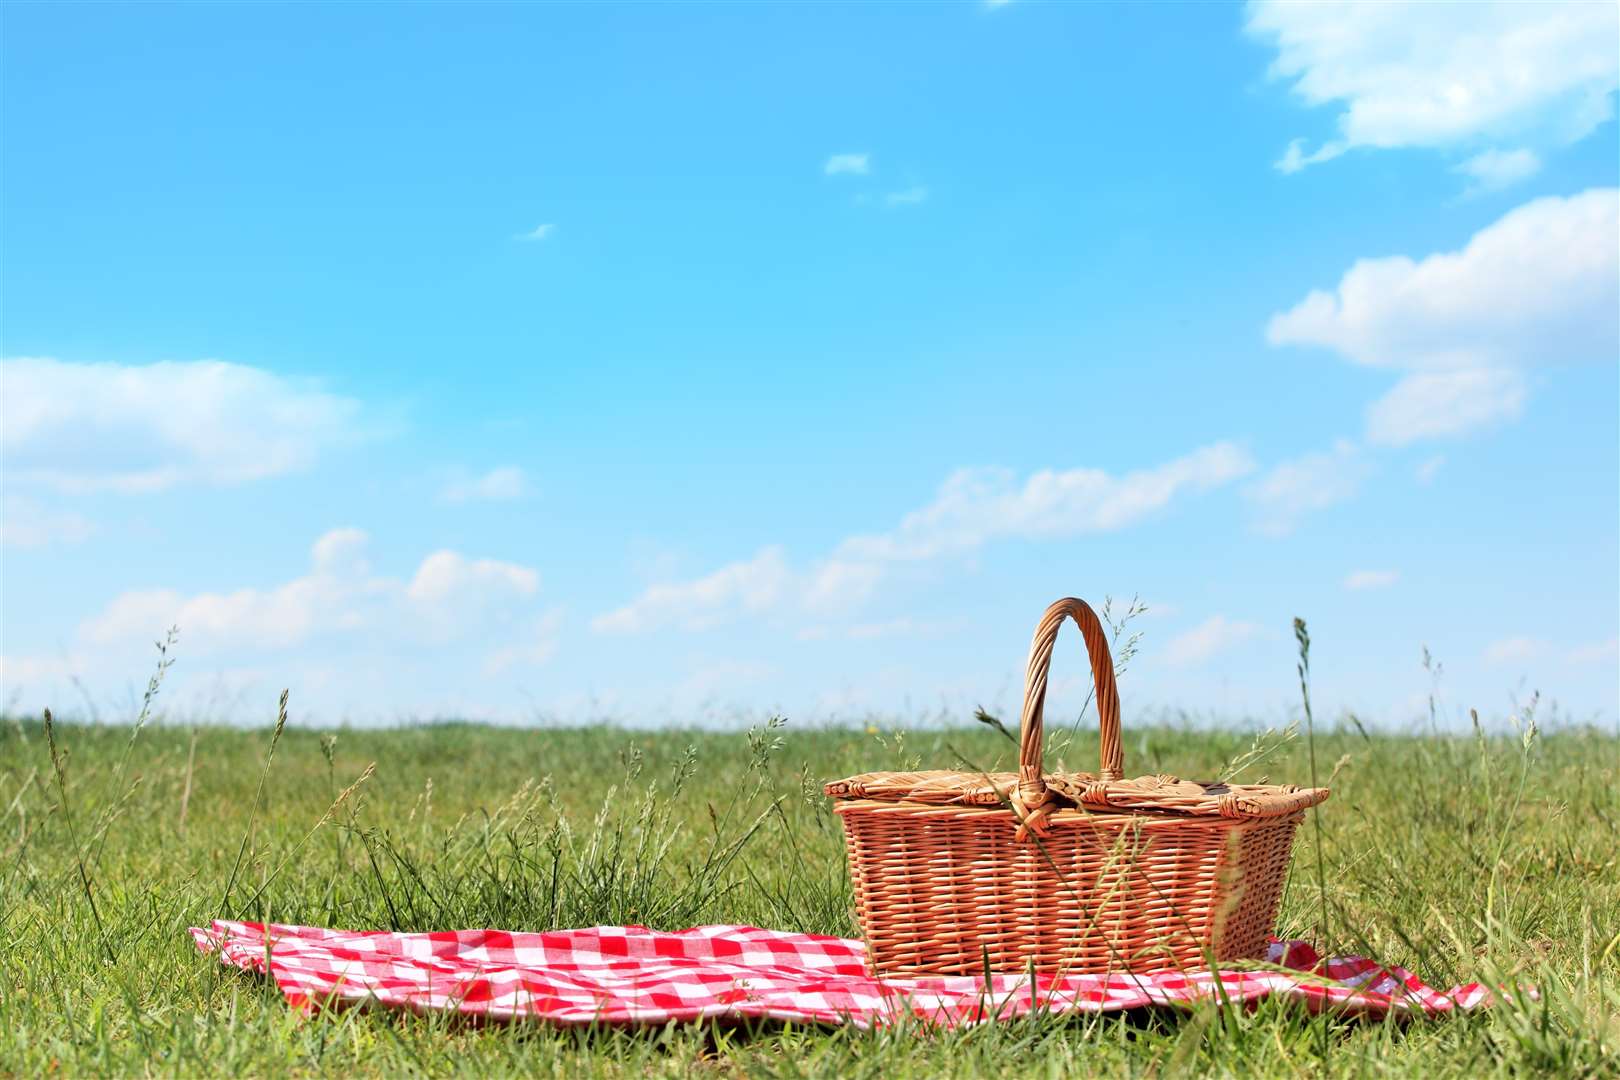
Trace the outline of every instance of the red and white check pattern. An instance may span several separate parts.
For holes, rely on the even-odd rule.
[[[1246,1003],[1272,994],[1298,998],[1310,1009],[1334,1008],[1376,1016],[1442,1014],[1488,1004],[1490,993],[1477,983],[1436,992],[1406,970],[1358,957],[1321,960],[1304,942],[1273,942],[1269,960],[1280,970],[1051,976],[995,976],[988,987],[979,976],[879,979],[866,974],[863,944],[857,940],[721,925],[668,933],[632,926],[535,933],[470,930],[423,933],[336,930],[215,920],[210,929],[191,929],[198,948],[244,970],[268,971],[294,1007],[364,1004],[421,1011],[447,1010],[493,1019],[535,1019],[564,1024],[635,1023],[754,1017],[829,1023],[880,1024],[907,1013],[943,1027],[1009,1017],[1035,1010],[1099,1012],[1182,1004],[1219,995]]]

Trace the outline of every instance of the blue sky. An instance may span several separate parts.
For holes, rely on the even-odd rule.
[[[1620,674],[1620,321],[1616,15],[1613,5],[1113,6],[1016,3],[993,6],[7,6],[3,47],[3,695],[17,707],[118,712],[139,691],[165,625],[181,626],[165,701],[180,716],[264,717],[284,684],[310,724],[436,716],[704,721],[773,707],[798,720],[1016,707],[1027,635],[1047,602],[1064,594],[1146,601],[1141,651],[1122,684],[1127,712],[1280,719],[1296,698],[1290,618],[1310,620],[1320,705],[1398,728],[1424,711],[1424,646],[1442,663],[1442,708],[1502,716],[1537,689],[1573,716],[1615,722]],[[1060,658],[1054,709],[1079,707],[1085,670],[1077,636]]]

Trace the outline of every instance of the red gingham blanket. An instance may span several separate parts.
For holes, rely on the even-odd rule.
[[[1245,1003],[1273,994],[1296,998],[1313,1010],[1331,1008],[1375,1016],[1443,1014],[1487,1005],[1491,994],[1477,983],[1437,992],[1406,970],[1356,956],[1321,960],[1305,942],[1273,942],[1267,970],[1053,976],[995,976],[988,985],[978,976],[878,979],[868,975],[861,941],[721,924],[668,933],[632,926],[535,933],[470,930],[423,933],[339,930],[272,924],[215,921],[211,928],[190,930],[199,949],[246,971],[269,972],[294,1007],[361,1004],[418,1011],[453,1011],[489,1019],[533,1019],[562,1024],[619,1023],[654,1024],[710,1018],[761,1018],[870,1026],[910,1015],[945,1026],[1016,1016],[1035,1009],[1094,1012],[1184,1004],[1221,995]]]

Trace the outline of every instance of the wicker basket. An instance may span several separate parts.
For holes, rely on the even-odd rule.
[[[1327,789],[1190,782],[1166,775],[1123,779],[1118,696],[1106,635],[1094,611],[1080,599],[1054,602],[1036,629],[1029,656],[1021,721],[1019,773],[885,772],[865,774],[826,785],[844,825],[857,910],[875,975],[961,974],[1024,971],[1086,973],[1192,967],[1263,956],[1274,922],[1297,825],[1306,809],[1328,797]],[[1059,628],[1068,616],[1079,625],[1089,653],[1101,732],[1101,773],[1042,774],[1042,716],[1051,656]]]

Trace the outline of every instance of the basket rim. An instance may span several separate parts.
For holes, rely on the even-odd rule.
[[[1133,828],[1151,832],[1179,828],[1241,828],[1245,826],[1303,820],[1304,810],[1263,818],[1238,818],[1149,810],[1093,810],[1081,807],[1052,810],[1046,821],[1057,826],[1084,826],[1098,829]],[[833,812],[838,815],[857,814],[893,815],[918,820],[957,820],[969,818],[1004,822],[1010,826],[1020,824],[1017,812],[1009,807],[949,804],[846,798],[835,801]]]
[[[1218,781],[1185,780],[1169,774],[1146,775],[1132,779],[1106,780],[1084,773],[1048,773],[1043,777],[1052,798],[1052,814],[1073,813],[1092,818],[1099,813],[1168,815],[1178,818],[1193,817],[1259,819],[1279,817],[1317,805],[1329,797],[1330,789],[1267,784],[1231,784]],[[873,771],[824,784],[824,794],[842,804],[853,801],[911,806],[1010,811],[1015,804],[1020,774],[1011,772],[980,773],[953,770]]]

